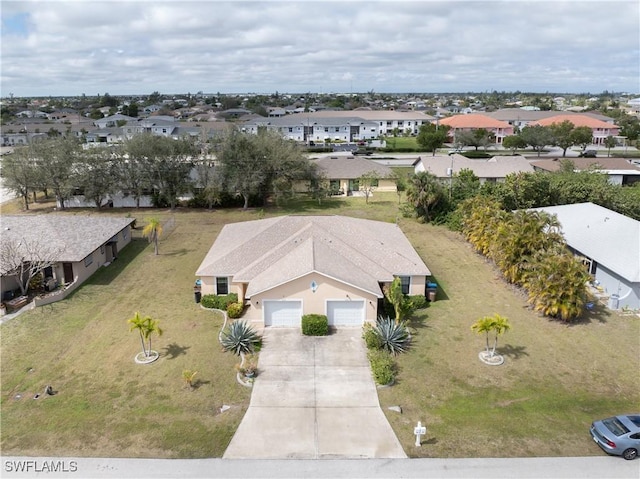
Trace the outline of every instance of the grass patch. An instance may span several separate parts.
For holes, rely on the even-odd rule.
[[[160,242],[160,256],[153,255],[153,246],[138,237],[122,251],[118,261],[100,271],[66,300],[26,313],[0,326],[1,366],[1,446],[4,455],[192,458],[222,456],[248,405],[251,392],[235,382],[235,356],[223,353],[217,339],[223,318],[194,304],[193,293],[194,272],[224,224],[284,214],[337,214],[399,223],[435,276],[439,287],[438,300],[415,314],[411,322],[412,348],[396,358],[396,385],[379,391],[381,405],[409,456],[442,457],[602,455],[587,433],[591,420],[622,412],[637,412],[640,396],[637,384],[640,320],[635,316],[622,317],[599,309],[577,325],[548,321],[529,311],[521,294],[504,283],[498,273],[453,232],[400,217],[396,193],[375,193],[367,205],[364,198],[333,198],[321,201],[292,201],[265,210],[171,211],[129,210],[142,224],[147,216],[174,217],[176,225]],[[499,339],[498,352],[507,357],[504,366],[492,367],[482,364],[476,355],[484,348],[484,339],[469,329],[476,319],[496,312],[509,318],[513,329]],[[126,321],[137,311],[159,320],[165,334],[153,338],[153,348],[162,354],[158,362],[137,366],[132,359],[141,347],[137,335],[129,332]],[[413,428],[418,420],[428,426],[424,447],[414,448]],[[185,369],[199,371],[193,390],[186,388],[181,375]],[[50,383],[58,394],[33,400]],[[125,216],[128,211],[93,211],[89,214]],[[387,411],[390,405],[402,405],[403,415]],[[222,404],[230,405],[232,409],[220,414]]]

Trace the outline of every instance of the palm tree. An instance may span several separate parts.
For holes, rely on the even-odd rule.
[[[567,251],[558,251],[550,250],[541,254],[533,268],[525,274],[524,286],[528,293],[528,302],[533,305],[534,310],[538,311],[547,316],[558,318],[565,322],[569,322],[582,314],[587,300],[587,283],[590,277],[584,266],[577,258]]]
[[[148,237],[149,241],[154,243],[155,255],[159,254],[158,244],[159,238],[162,234],[163,231],[161,223],[158,218],[153,217],[146,220],[148,221],[147,225],[143,228],[142,233],[143,237]]]
[[[411,177],[406,191],[406,196],[407,202],[413,206],[419,216],[424,217],[425,221],[430,221],[436,209],[446,198],[444,187],[436,176],[429,172],[424,171],[416,174]]]
[[[486,356],[489,358],[493,358],[497,347],[498,336],[504,333],[510,329],[510,325],[507,318],[496,313],[492,316],[486,316],[479,319],[471,326],[471,329],[479,334],[485,334],[486,340]],[[491,333],[494,333],[494,341],[493,348],[490,350],[489,341],[489,337]]]
[[[144,317],[140,316],[139,312],[136,312],[133,318],[129,319],[128,322],[130,325],[130,331],[138,330],[140,337],[144,356],[148,358],[151,354],[151,337],[152,333],[157,333],[160,337],[163,333],[162,329],[159,326],[157,321],[148,316]],[[145,340],[148,340],[148,349],[145,345]]]

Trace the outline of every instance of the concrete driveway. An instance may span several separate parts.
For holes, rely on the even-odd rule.
[[[249,408],[223,457],[231,459],[242,458],[267,459],[407,458],[379,405],[375,384],[370,371],[360,328],[340,329],[327,337],[304,337],[298,329],[265,328],[258,367],[259,373],[254,384]]]

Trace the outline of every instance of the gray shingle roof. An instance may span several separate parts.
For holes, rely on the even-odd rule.
[[[60,252],[57,259],[61,262],[74,262],[82,260],[135,220],[134,218],[48,214],[41,215],[4,215],[0,217],[0,236],[2,241],[18,241],[25,240],[31,244],[43,244],[52,251]]]
[[[314,160],[321,171],[325,174],[328,179],[356,179],[369,172],[376,172],[382,178],[392,177],[393,171],[388,167],[367,159],[350,156],[329,156]]]
[[[428,171],[440,178],[449,178],[448,169],[453,167],[453,173],[459,173],[461,169],[471,169],[478,178],[503,178],[510,173],[527,172],[533,172],[534,168],[527,159],[521,156],[496,156],[489,159],[471,159],[459,154],[455,154],[450,156],[427,156],[419,158],[415,163],[422,162],[425,171]]]
[[[231,276],[234,282],[245,282],[249,284],[246,293],[248,297],[275,287],[314,271],[376,295],[380,296],[379,282],[392,282],[394,275],[431,275],[429,270],[397,225],[375,221],[337,216],[284,216],[226,225],[221,232],[196,272],[196,276]]]
[[[556,215],[561,225],[563,234],[568,245],[631,282],[640,282],[640,222],[633,219],[592,203],[581,203],[577,204],[535,208]]]

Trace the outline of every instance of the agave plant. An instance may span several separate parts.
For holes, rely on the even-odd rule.
[[[397,323],[394,319],[387,317],[386,318],[380,317],[375,328],[376,333],[380,339],[381,349],[385,350],[394,355],[396,355],[408,351],[411,338],[407,327],[402,323]]]
[[[249,353],[253,353],[255,346],[260,342],[260,338],[253,328],[244,321],[233,321],[222,333],[220,339],[224,351],[231,352],[238,356]]]

